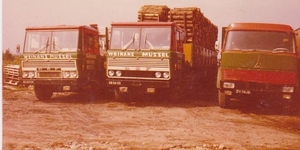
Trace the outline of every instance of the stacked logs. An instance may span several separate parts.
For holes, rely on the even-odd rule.
[[[215,42],[217,39],[218,30],[217,26],[212,23],[208,18],[206,18],[200,10],[200,8],[194,7],[177,8],[171,9],[164,5],[143,5],[138,12],[138,22],[153,22],[157,21],[162,22],[174,22],[186,31],[186,42],[191,43],[208,49],[215,50]]]
[[[170,9],[165,5],[143,5],[138,12],[138,21],[141,22],[153,22],[157,21],[162,22],[167,22],[168,20],[168,13]]]
[[[186,42],[195,44],[208,49],[214,49],[215,43],[217,39],[218,29],[216,25],[215,25],[207,18],[201,12],[199,8],[195,7],[188,7],[184,8],[175,8],[170,10],[169,13],[168,17],[168,21],[175,22],[175,23],[186,31]]]

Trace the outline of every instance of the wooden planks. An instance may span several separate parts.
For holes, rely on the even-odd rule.
[[[168,13],[170,9],[165,5],[143,5],[138,12],[138,21],[141,22],[153,22],[157,21],[164,22],[168,21]]]
[[[19,74],[19,70],[20,66],[18,65],[6,65],[5,67],[4,65],[3,71],[4,79],[3,83],[13,85],[19,85],[20,79]]]
[[[188,43],[192,43],[208,49],[213,50],[214,48],[215,41],[217,41],[218,28],[206,17],[204,15],[201,11],[200,8],[194,7],[187,7],[183,8],[175,8],[170,10],[169,13],[168,20],[176,23],[177,24],[186,31],[186,39]]]
[[[218,27],[211,22],[201,11],[200,8],[195,7],[191,7],[177,8],[171,9],[165,5],[143,5],[138,12],[138,22],[153,22],[157,21],[164,22],[174,22],[186,31],[186,42],[195,44],[202,47],[207,49],[214,50],[215,46],[215,41],[217,41]]]

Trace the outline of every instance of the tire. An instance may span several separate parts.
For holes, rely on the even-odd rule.
[[[166,94],[167,94],[166,96],[168,101],[172,104],[176,104],[182,102],[183,94],[183,92],[180,86],[178,85],[175,86],[170,88]]]
[[[223,108],[229,108],[230,100],[230,98],[224,94],[224,93],[219,90],[218,93],[218,102],[220,107]]]
[[[292,100],[286,100],[284,98],[280,104],[281,112],[283,114],[289,115],[295,112],[297,112],[297,105],[295,101],[291,99]]]
[[[35,85],[34,88],[35,94],[39,101],[40,100],[50,100],[53,94],[53,87],[51,86],[39,85]]]
[[[84,94],[87,99],[87,100],[91,101],[95,101],[100,97],[100,93],[101,91],[99,85],[95,84],[97,83],[92,83],[91,85],[91,89],[87,90],[86,90]]]

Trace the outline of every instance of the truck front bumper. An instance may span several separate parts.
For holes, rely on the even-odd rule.
[[[242,98],[248,95],[252,97],[264,98],[271,97],[275,97],[289,100],[290,99],[294,99],[296,95],[297,91],[297,86],[289,85],[283,85],[264,83],[242,82],[232,81],[224,81],[222,82],[221,83],[221,91],[225,93],[224,94],[229,96],[231,97],[235,97]],[[293,88],[293,91],[285,91],[283,87],[288,87],[289,89]],[[227,86],[229,88],[224,88]]]
[[[25,85],[38,85],[36,84],[41,85],[76,85],[78,84],[78,80],[76,79],[22,79],[22,83]]]
[[[107,86],[112,87],[131,87],[150,88],[169,88],[170,86],[170,81],[163,81],[147,80],[133,80],[111,79],[107,79]]]

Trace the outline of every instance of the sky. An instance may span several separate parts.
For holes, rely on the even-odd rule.
[[[137,21],[138,11],[143,5],[165,5],[172,9],[173,8],[190,7],[198,7],[204,15],[213,23],[218,26],[219,32],[218,41],[221,37],[221,28],[235,22],[256,22],[273,23],[288,24],[294,29],[300,28],[300,11],[299,13],[300,0],[2,0],[2,52],[9,48],[12,53],[15,53],[17,44],[20,44],[22,50],[25,36],[25,28],[30,26],[67,25],[87,25],[96,23],[101,27],[109,27],[112,22],[133,21]]]

